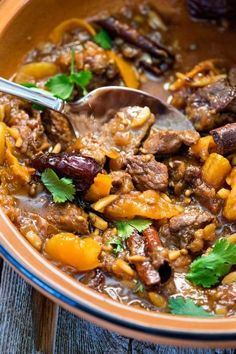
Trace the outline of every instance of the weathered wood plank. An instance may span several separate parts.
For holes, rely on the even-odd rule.
[[[67,311],[60,309],[56,342],[56,354],[104,354],[124,354],[128,352],[129,339],[103,329],[75,316]]]
[[[161,346],[150,343],[143,342],[141,341],[133,340],[132,342],[132,346],[131,353],[134,354],[187,354],[235,354],[235,350],[233,349],[207,349],[185,348],[181,348],[165,346]]]
[[[4,262],[2,274],[2,281],[0,291],[0,353],[9,354],[30,354],[43,353],[42,350],[37,351],[34,341],[34,332],[32,302],[32,288],[23,280]],[[75,316],[64,310],[60,309],[60,313],[57,332],[55,353],[57,354],[114,353],[119,353],[124,354],[128,352],[129,339],[125,338],[113,333],[104,330],[86,321],[79,319]],[[38,299],[35,303],[42,307],[45,304],[43,299]],[[45,310],[45,316],[47,316],[48,306]]]
[[[72,314],[60,308],[56,337],[55,350],[53,354],[155,354],[221,354],[235,354],[235,350],[209,350],[187,349],[163,346],[143,342],[126,338],[119,335],[102,329],[88,322],[78,318]],[[48,301],[34,295],[31,287],[23,280],[4,262],[2,272],[2,278],[0,290],[0,354],[44,354],[40,348],[36,348],[34,340],[34,330],[32,298],[34,299],[34,307],[37,303],[39,307],[44,308],[45,317],[41,319],[41,325],[45,325],[45,319],[49,310],[53,314],[54,308]],[[51,327],[53,325],[52,321],[48,321]]]
[[[0,291],[0,353],[8,354],[23,354],[34,353],[33,332],[32,326],[31,297],[32,288],[12,270],[9,267],[5,262],[3,265],[1,286]]]
[[[32,320],[34,337],[35,347],[37,351],[42,352],[46,354],[50,354],[54,352],[57,326],[58,316],[58,312],[59,306],[54,303],[34,289],[32,289]]]
[[[3,260],[0,256],[0,285],[1,283],[1,277],[3,265]]]

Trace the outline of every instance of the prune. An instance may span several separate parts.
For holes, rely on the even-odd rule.
[[[191,16],[198,18],[207,19],[216,19],[220,17],[227,17],[232,18],[236,16],[236,4],[235,0],[188,0],[188,5]]]
[[[80,156],[74,153],[60,153],[56,154],[52,153],[46,153],[38,156],[32,160],[32,166],[36,169],[41,172],[47,168],[52,168],[59,176],[63,176],[71,178],[75,183],[77,191],[84,191],[89,188],[93,181],[95,177],[101,169],[101,167],[93,158]]]

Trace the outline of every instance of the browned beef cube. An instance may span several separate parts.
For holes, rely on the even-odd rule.
[[[199,135],[197,132],[188,130],[179,131],[173,130],[163,130],[153,127],[150,132],[146,140],[145,140],[141,149],[141,152],[145,154],[150,154],[165,155],[177,152],[183,144],[189,146],[196,143],[199,139]]]
[[[142,191],[150,189],[163,191],[167,188],[168,184],[168,171],[166,166],[162,163],[156,161],[154,156],[150,154],[146,155],[139,155],[128,157],[127,162],[127,170],[132,177],[133,181],[135,185],[138,190]]]
[[[200,131],[208,130],[213,128],[235,120],[236,116],[236,86],[232,86],[227,80],[223,79],[202,88],[197,89],[196,92],[189,96],[187,100],[186,113],[188,117],[193,123],[196,129]]]

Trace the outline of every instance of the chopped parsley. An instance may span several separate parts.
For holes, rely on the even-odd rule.
[[[90,83],[92,77],[92,73],[88,70],[84,70],[76,73],[75,66],[75,51],[72,47],[71,54],[71,60],[70,75],[62,74],[58,74],[52,77],[46,82],[46,86],[49,90],[56,97],[66,100],[70,98],[74,89],[75,85],[80,87],[84,95],[87,94],[86,86]]]
[[[118,237],[115,238],[110,241],[109,240],[109,244],[113,246],[113,252],[116,254],[123,251],[125,248],[125,240],[129,238],[135,230],[139,232],[143,231],[153,223],[150,220],[146,219],[134,219],[132,220],[124,220],[115,222],[116,228],[117,226]]]
[[[136,293],[140,292],[144,292],[145,288],[143,284],[140,280],[135,280],[136,286],[133,292]]]
[[[212,313],[205,311],[202,307],[195,304],[193,300],[189,298],[185,298],[181,296],[176,296],[178,297],[171,297],[169,300],[169,307],[172,314],[179,315],[189,316],[202,317],[211,317],[215,316]]]
[[[198,258],[191,264],[190,269],[186,277],[190,281],[196,285],[199,285],[205,288],[209,288],[219,282],[220,278],[228,273],[233,265],[236,265],[236,245],[228,242],[227,239],[218,239],[212,249],[209,253]]]
[[[52,195],[53,199],[54,202],[58,203],[62,203],[66,201],[73,201],[75,194],[76,190],[72,180],[68,178],[62,178],[60,179],[57,175],[52,169],[48,168],[42,173],[41,178],[42,181],[44,185]]]
[[[111,49],[112,47],[112,40],[108,32],[102,29],[94,36],[94,41],[104,49]]]

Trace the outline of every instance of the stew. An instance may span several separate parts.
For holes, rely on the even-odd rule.
[[[234,316],[236,312],[236,122],[236,55],[231,53],[236,37],[236,31],[230,19],[219,17],[218,8],[212,11],[194,1],[188,1],[192,16],[211,18],[211,22],[191,20],[185,9],[177,21],[145,4],[138,7],[124,7],[119,14],[97,16],[90,21],[74,18],[61,23],[51,32],[47,41],[28,53],[12,79],[34,90],[47,90],[57,97],[73,102],[95,88],[108,85],[119,85],[143,89],[168,101],[185,114],[194,125],[195,131],[159,129],[155,125],[155,117],[148,107],[127,107],[119,111],[107,122],[92,122],[89,116],[81,126],[81,136],[76,140],[66,118],[60,114],[1,93],[0,103],[0,205],[22,234],[38,252],[80,282],[122,303],[151,310],[191,316]],[[190,24],[194,30],[187,33]],[[220,15],[228,13],[226,8]]]

